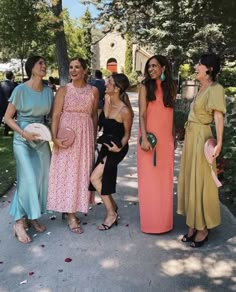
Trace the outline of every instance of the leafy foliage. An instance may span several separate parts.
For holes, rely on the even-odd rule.
[[[236,19],[234,15],[236,8],[236,2],[229,0],[222,1],[218,0],[167,0],[163,1],[143,0],[128,1],[110,0],[84,0],[83,3],[93,3],[101,13],[98,19],[102,24],[109,24],[111,28],[117,29],[123,32],[129,32],[143,43],[148,44],[154,48],[155,52],[168,56],[172,63],[177,76],[179,65],[191,59],[196,59],[200,52],[208,50],[215,50],[228,59],[235,59],[236,35]]]
[[[127,75],[131,73],[133,68],[132,67],[133,62],[132,57],[132,40],[129,34],[126,34],[126,44],[125,61],[125,66],[124,71],[126,75],[127,73]]]
[[[236,148],[236,110],[235,103],[236,99],[234,98],[228,98],[227,101],[227,111],[225,128],[224,133],[224,138],[222,151],[221,156],[225,161],[225,166],[223,175],[224,181],[223,189],[224,191],[229,193],[233,196],[233,200],[236,205]]]
[[[40,53],[45,51],[49,44],[51,38],[50,30],[45,27],[46,24],[43,19],[42,15],[45,15],[49,10],[49,6],[42,0],[35,1],[21,0],[23,1],[13,0],[11,2],[4,0],[0,0],[0,41],[3,60],[12,57],[19,58],[22,62],[23,67],[23,60],[33,53]]]
[[[81,20],[83,33],[83,45],[84,49],[85,57],[87,60],[89,67],[91,66],[92,56],[91,45],[92,47],[92,19],[91,14],[88,9],[87,9],[84,15]]]

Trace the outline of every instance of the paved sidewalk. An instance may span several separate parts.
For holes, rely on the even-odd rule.
[[[139,209],[137,193],[136,142],[138,127],[137,93],[130,94],[136,115],[131,141],[129,154],[121,164],[119,170],[117,193],[115,197],[118,202],[121,219],[118,226],[106,232],[97,231],[96,226],[102,222],[105,212],[103,204],[96,205],[91,209],[88,215],[78,214],[82,221],[85,233],[80,236],[69,231],[65,221],[61,220],[60,214],[56,214],[56,220],[49,220],[52,214],[43,216],[42,222],[47,225],[47,231],[43,234],[34,233],[31,229],[29,233],[33,238],[33,242],[27,245],[21,244],[13,237],[12,230],[13,221],[8,212],[14,189],[0,199],[0,292],[26,291],[33,292],[136,292],[151,291],[155,292],[204,291],[236,291],[236,218],[222,205],[222,225],[211,232],[208,243],[199,249],[193,249],[180,241],[181,235],[185,233],[185,227],[184,218],[176,214],[176,192],[174,198],[174,230],[162,235],[150,235],[141,233],[139,227]],[[179,165],[180,148],[176,150],[176,157],[174,186],[176,190],[177,176]],[[65,262],[65,258],[71,258],[72,262]],[[98,196],[95,201],[100,202]]]

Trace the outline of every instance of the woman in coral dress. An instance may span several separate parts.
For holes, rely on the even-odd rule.
[[[145,67],[145,78],[142,84],[139,95],[139,107],[140,129],[140,134],[138,138],[138,188],[140,208],[140,220],[142,232],[149,233],[162,233],[170,231],[173,227],[173,178],[174,156],[173,117],[173,109],[176,92],[176,87],[171,75],[170,65],[167,59],[163,56],[159,55],[155,55],[148,60]],[[153,133],[157,139],[156,149],[152,149],[151,145],[147,138],[147,132]],[[154,153],[156,150],[156,167],[154,164]],[[143,139],[141,145],[139,144],[140,136]]]
[[[223,87],[219,84],[215,82],[216,76],[220,69],[220,64],[219,57],[212,53],[208,53],[201,56],[199,63],[195,66],[196,74],[196,78],[200,83],[200,89],[196,97],[192,103],[187,123],[185,138],[181,160],[178,184],[178,204],[177,213],[186,216],[186,224],[188,228],[188,232],[182,237],[182,241],[189,243],[192,248],[201,247],[208,239],[208,230],[220,225],[220,210],[217,185],[214,182],[211,175],[211,169],[204,155],[204,145],[208,138],[212,138],[211,124],[214,119],[217,137],[217,144],[214,150],[214,157],[218,156],[221,150],[222,145],[224,122],[223,114],[226,110],[225,96]],[[214,168],[216,168],[215,161]]]
[[[82,231],[75,213],[80,212],[87,213],[90,199],[91,193],[88,189],[92,169],[94,161],[94,151],[95,139],[97,132],[98,101],[99,97],[97,89],[86,83],[85,78],[87,69],[86,62],[81,58],[71,60],[69,71],[72,82],[62,87],[60,87],[56,95],[53,108],[52,123],[52,133],[54,145],[51,164],[50,168],[48,198],[47,206],[48,210],[58,211],[59,212],[68,213],[68,224],[69,228],[72,232],[80,234]],[[67,139],[61,139],[57,138],[57,134],[59,127],[63,128],[68,127],[74,131],[75,135],[75,142],[70,146],[65,146]]]

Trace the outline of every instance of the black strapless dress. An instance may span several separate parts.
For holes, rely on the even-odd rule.
[[[107,157],[102,178],[102,188],[101,195],[109,195],[116,192],[117,167],[119,163],[123,160],[128,151],[129,147],[128,142],[121,150],[121,151],[116,153],[114,152],[110,152],[106,146],[103,144],[99,153],[94,169],[99,163],[103,163],[104,157]],[[102,111],[99,117],[99,128],[102,129],[103,127],[103,135],[106,135],[110,137],[115,137],[114,141],[121,141],[124,135],[124,124],[116,121],[115,119],[110,119],[105,117],[104,111]],[[95,191],[95,189],[90,182],[89,191]]]

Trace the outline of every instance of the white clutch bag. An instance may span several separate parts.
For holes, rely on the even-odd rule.
[[[49,141],[53,140],[52,139],[51,133],[47,126],[43,125],[45,124],[37,123],[32,123],[28,125],[24,128],[24,131],[31,132],[32,132],[38,135],[40,140]]]

